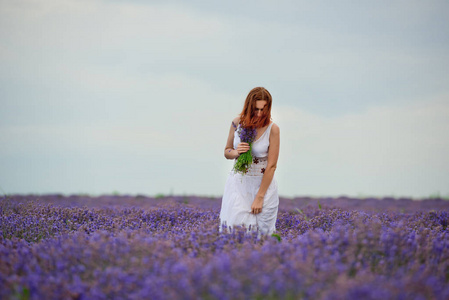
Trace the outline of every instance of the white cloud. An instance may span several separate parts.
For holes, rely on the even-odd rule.
[[[449,130],[449,106],[445,96],[405,106],[394,105],[374,107],[359,114],[350,114],[335,118],[324,118],[293,107],[273,105],[273,118],[281,129],[281,152],[276,177],[279,183],[281,195],[381,195],[427,196],[438,191],[442,194],[448,193],[449,167],[449,141],[445,135]],[[232,106],[215,106],[196,115],[192,112],[174,111],[171,121],[178,120],[175,127],[153,126],[159,122],[164,122],[165,114],[145,122],[140,121],[119,125],[84,125],[54,127],[48,126],[4,128],[1,133],[4,155],[29,157],[40,160],[43,156],[66,157],[66,164],[72,168],[83,165],[77,172],[67,176],[74,186],[82,191],[85,184],[83,173],[96,173],[96,185],[90,188],[97,193],[108,192],[107,186],[113,186],[122,191],[148,193],[168,192],[172,188],[179,192],[220,195],[226,176],[232,166],[232,161],[225,161],[223,154],[230,120],[243,102],[235,101]],[[215,95],[203,87],[199,89],[203,104],[215,97],[215,103],[229,104],[227,95]],[[119,167],[121,171],[113,177],[108,176]]]
[[[344,194],[355,195],[359,193],[378,194],[394,194],[427,196],[434,192],[449,193],[446,182],[449,182],[449,140],[446,135],[449,130],[449,98],[447,94],[435,99],[427,99],[423,101],[416,101],[408,105],[386,105],[370,108],[360,114],[351,114],[334,118],[326,118],[314,115],[293,107],[281,107],[276,110],[282,134],[281,153],[279,173],[286,194]]]

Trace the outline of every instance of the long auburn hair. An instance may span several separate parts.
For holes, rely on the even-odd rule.
[[[260,128],[269,125],[271,118],[271,113],[272,97],[270,93],[263,87],[256,87],[251,90],[247,96],[245,102],[242,112],[240,114],[240,123],[242,127],[251,128]],[[255,118],[256,101],[260,100],[265,100],[267,103],[262,112],[262,116],[259,120]]]

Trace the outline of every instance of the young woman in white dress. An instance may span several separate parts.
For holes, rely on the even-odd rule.
[[[277,183],[274,177],[279,154],[280,140],[280,131],[278,126],[271,121],[271,112],[272,98],[270,93],[263,87],[256,87],[249,92],[242,111],[239,116],[232,121],[224,154],[227,159],[237,159],[240,154],[247,152],[250,148],[248,143],[241,142],[238,131],[239,127],[245,127],[256,128],[256,137],[253,142],[251,152],[253,157],[253,161],[247,173],[242,175],[231,170],[225,185],[220,214],[220,230],[244,225],[249,230],[258,230],[260,234],[271,234],[276,230],[275,226],[279,202]]]

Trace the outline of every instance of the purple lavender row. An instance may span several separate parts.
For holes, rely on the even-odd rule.
[[[0,297],[4,298],[29,293],[34,298],[53,298],[104,299],[108,298],[195,299],[201,298],[234,299],[262,298],[351,299],[447,299],[449,291],[444,274],[448,267],[447,239],[440,234],[434,233],[429,236],[402,234],[400,230],[382,231],[371,234],[364,227],[353,231],[343,226],[337,226],[329,233],[318,230],[308,232],[302,236],[287,243],[271,239],[260,241],[239,231],[226,235],[218,235],[214,232],[192,232],[173,239],[149,236],[136,231],[124,231],[115,236],[107,232],[101,231],[88,235],[80,233],[63,236],[36,244],[29,244],[17,239],[3,241],[0,245],[0,258],[2,270]]]
[[[428,236],[401,233],[401,229],[371,233],[364,227],[352,230],[344,226],[337,226],[329,233],[318,230],[310,231],[296,239],[279,243],[275,238],[258,240],[239,231],[226,235],[217,235],[215,231],[190,232],[172,239],[161,236],[149,236],[138,231],[123,231],[116,235],[101,230],[90,235],[78,233],[44,241],[36,244],[29,244],[19,240],[4,240],[0,245],[0,261],[9,263],[2,263],[1,296],[6,298],[26,291],[35,298],[86,298],[90,299],[123,298],[181,299],[192,298],[244,299],[261,297],[319,299],[358,299],[362,296],[371,299],[441,299],[447,299],[449,292],[445,275],[448,265],[447,236],[433,232]]]
[[[189,207],[167,204],[163,208],[142,209],[138,207],[129,207],[125,204],[118,205],[101,208],[73,207],[61,207],[34,201],[18,202],[11,200],[0,200],[0,236],[7,238],[17,237],[30,242],[36,242],[49,237],[76,231],[94,232],[98,230],[117,231],[125,229],[145,229],[149,232],[163,233],[168,231],[172,233],[183,231],[187,228],[198,228],[210,221],[215,222],[218,229],[218,209],[203,209],[199,207]],[[386,226],[396,222],[404,222],[408,228],[420,228],[424,226],[432,229],[440,226],[446,230],[449,220],[449,215],[447,211],[418,212],[411,214],[407,214],[391,212],[381,213],[373,213],[356,210],[347,211],[340,208],[333,208],[324,206],[320,209],[308,205],[306,208],[280,212],[276,224],[277,232],[285,237],[300,235],[311,229],[320,228],[324,230],[329,230],[337,220],[352,224],[358,220],[364,220],[368,218],[377,218]]]
[[[448,211],[434,211],[406,214],[394,212],[378,213],[356,210],[348,211],[338,208],[308,206],[304,208],[280,212],[277,224],[279,236],[257,239],[257,235],[246,235],[239,229],[223,234],[218,233],[217,209],[171,205],[160,208],[144,209],[128,206],[126,202],[104,208],[64,207],[29,201],[0,200],[0,298],[27,298],[32,299],[53,298],[106,299],[112,298],[193,299],[203,298],[226,299],[268,298],[277,299],[447,299],[449,295],[448,280],[449,260]]]
[[[147,210],[160,207],[177,206],[208,209],[219,210],[221,206],[221,197],[181,196],[164,196],[155,198],[141,195],[133,196],[124,195],[120,196],[106,195],[94,197],[90,196],[76,195],[66,196],[59,194],[52,195],[14,195],[6,197],[14,202],[19,202],[23,203],[31,201],[36,201],[64,207],[87,207],[91,208],[114,207],[135,207]],[[408,198],[395,198],[391,197],[375,198],[374,197],[359,199],[361,198],[341,197],[336,198],[328,197],[320,198],[304,197],[288,198],[280,197],[279,211],[294,211],[308,209],[308,207],[318,208],[320,204],[324,207],[333,208],[340,208],[346,210],[355,210],[371,212],[395,212],[406,213],[423,212],[444,210],[449,211],[449,201],[441,199],[432,199],[432,198],[416,200]],[[0,197],[0,200],[5,197]]]

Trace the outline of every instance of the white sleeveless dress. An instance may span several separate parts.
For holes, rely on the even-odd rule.
[[[245,225],[247,229],[251,226],[251,230],[259,230],[259,233],[266,234],[272,234],[276,230],[275,226],[278,210],[279,200],[277,184],[274,176],[270,185],[265,194],[262,212],[258,214],[251,214],[251,206],[259,189],[267,163],[270,131],[273,123],[270,123],[265,132],[252,145],[252,150],[253,162],[250,168],[246,174],[235,173],[231,170],[225,185],[220,214],[220,231],[222,231],[222,226],[231,227]],[[234,136],[234,149],[240,142],[239,135],[236,129]]]

